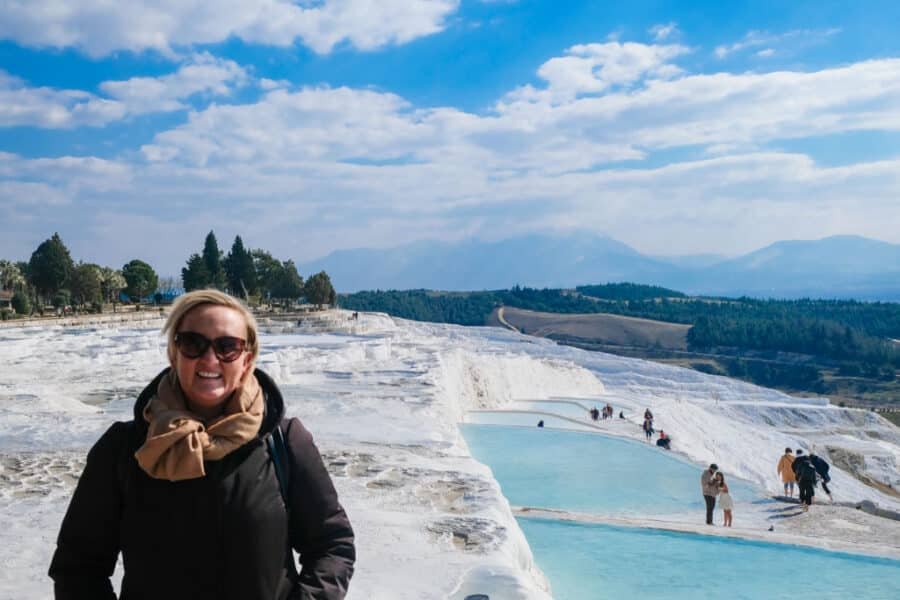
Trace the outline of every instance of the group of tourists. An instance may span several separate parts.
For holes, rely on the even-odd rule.
[[[614,418],[614,410],[611,404],[607,403],[602,409],[602,411],[594,407],[589,411],[591,419],[594,421],[598,421],[602,418],[603,420],[610,419]],[[620,416],[625,417],[620,412]]]
[[[828,496],[829,500],[833,500],[828,484],[831,480],[829,473],[830,465],[822,458],[815,453],[804,454],[804,450],[797,448],[795,455],[788,446],[777,464],[777,471],[783,482],[785,495],[792,499],[796,482],[798,489],[800,502],[803,506],[804,511],[808,510],[815,495],[815,486],[819,480],[823,489]]]
[[[706,524],[713,525],[713,515],[717,498],[723,511],[723,525],[730,528],[732,524],[734,503],[729,491],[724,475],[719,469],[717,465],[713,463],[701,474],[701,487],[706,507]]]
[[[797,449],[795,453],[789,448],[785,448],[784,455],[778,460],[777,471],[782,479],[785,495],[792,499],[796,483],[799,491],[799,499],[804,511],[807,511],[815,494],[815,485],[820,482],[825,493],[832,499],[831,492],[827,485],[831,480],[829,473],[830,465],[813,451],[806,455],[802,449]],[[731,527],[732,523],[734,503],[724,476],[714,462],[701,474],[701,487],[706,507],[706,524],[712,525],[715,506],[717,501],[724,513],[724,526]]]

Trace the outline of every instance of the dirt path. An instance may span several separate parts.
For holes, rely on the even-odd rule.
[[[504,313],[505,307],[500,306],[497,312],[497,317],[501,324],[512,331],[519,332],[519,329],[515,327],[506,321],[504,317]]]

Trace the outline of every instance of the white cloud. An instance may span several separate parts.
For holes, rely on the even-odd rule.
[[[31,125],[50,128],[66,128],[81,124],[98,125],[122,118],[125,114],[125,107],[120,103],[103,99],[87,92],[76,90],[58,90],[46,87],[30,87],[22,80],[0,70],[0,126],[10,126]]]
[[[57,199],[76,197],[81,191],[96,192],[106,192],[128,190],[133,182],[133,167],[126,163],[91,157],[81,157],[65,156],[54,158],[26,159],[14,154],[0,152],[0,181],[5,183],[38,184],[54,189],[53,197]],[[19,201],[26,202],[27,198],[22,197]],[[36,204],[29,200],[27,204]]]
[[[615,86],[627,86],[647,77],[656,78],[670,78],[681,72],[670,60],[689,51],[682,45],[648,45],[636,43],[607,42],[600,44],[577,45],[568,49],[565,56],[550,59],[539,68],[538,75],[547,83],[545,88],[537,89],[529,85],[521,87],[508,95],[506,100],[513,101],[565,103],[582,94],[596,94]]]
[[[657,24],[651,27],[647,32],[653,35],[654,41],[658,42],[663,41],[678,34],[679,31],[675,22],[670,22],[665,24]]]
[[[767,58],[772,56],[775,55],[775,50],[771,48],[767,48],[756,52],[756,56],[764,58]]]
[[[17,181],[0,181],[0,205],[4,206],[10,212],[7,216],[11,217],[14,210],[22,211],[22,209],[29,207],[54,207],[67,204],[71,201],[70,196],[63,191],[45,183],[39,182]]]
[[[396,244],[416,239],[577,227],[603,231],[650,253],[743,252],[780,238],[811,237],[850,232],[900,242],[900,158],[835,167],[820,166],[803,154],[774,151],[782,140],[857,131],[900,132],[900,59],[873,60],[813,71],[697,75],[676,71],[671,61],[686,51],[682,47],[611,43],[576,46],[540,67],[543,85],[516,89],[485,115],[447,107],[417,108],[396,94],[365,89],[273,86],[254,103],[208,106],[190,113],[186,123],[158,134],[132,163],[75,159],[43,162],[0,154],[0,181],[42,184],[72,200],[54,213],[40,213],[38,243],[53,229],[133,252],[141,245],[134,226],[146,216],[150,232],[164,231],[170,215],[177,215],[175,241],[160,248],[144,243],[163,272],[176,272],[189,253],[197,251],[206,231],[214,227],[222,240],[241,234],[249,245],[267,247],[280,256],[306,260],[341,247]],[[669,164],[648,169],[641,159],[670,149]],[[18,215],[35,215],[38,208],[18,203]]]
[[[102,96],[79,90],[61,90],[45,87],[32,87],[22,80],[0,70],[0,127],[27,125],[46,128],[69,128],[81,126],[101,126],[130,116],[158,112],[168,112],[188,108],[184,101],[196,95],[215,96],[229,96],[235,88],[245,85],[249,79],[244,69],[232,61],[215,58],[206,52],[192,56],[174,73],[155,78],[137,77],[121,81],[107,81],[100,84]]]
[[[122,1],[86,0],[65,3],[58,0],[0,0],[0,37],[31,47],[77,48],[91,56],[100,57],[121,50],[139,52],[151,49],[171,56],[177,49],[196,45],[219,43],[233,36],[250,43],[277,46],[289,46],[299,41],[319,53],[328,53],[338,44],[346,42],[361,50],[370,50],[393,44],[401,44],[443,30],[447,17],[457,9],[460,0],[325,0],[313,2],[294,2],[290,0],[180,0]]]
[[[770,46],[787,44],[799,48],[822,43],[828,38],[840,32],[840,28],[832,28],[823,30],[793,30],[779,34],[775,34],[764,31],[750,31],[739,41],[729,45],[721,45],[715,48],[714,54],[721,59],[740,51],[761,46]],[[762,54],[766,52],[775,53],[771,47],[757,54],[764,57],[772,54]]]
[[[233,61],[214,58],[206,52],[196,55],[174,73],[158,77],[137,77],[121,81],[105,81],[99,87],[108,97],[125,105],[128,114],[139,114],[153,112],[167,112],[185,108],[184,100],[196,94],[205,94],[211,96],[228,96],[234,89],[246,84],[249,78],[244,69]]]
[[[730,144],[735,147],[755,145],[781,139],[791,139],[859,130],[898,130],[900,126],[900,58],[856,63],[848,66],[806,73],[783,71],[760,74],[749,73],[737,75],[727,73],[683,76],[670,80],[648,80],[639,83],[631,90],[586,96],[555,103],[546,101],[552,86],[524,95],[520,90],[506,98],[497,108],[504,117],[553,130],[563,130],[573,139],[588,137],[594,142],[627,143],[643,149],[662,149],[682,146]]]

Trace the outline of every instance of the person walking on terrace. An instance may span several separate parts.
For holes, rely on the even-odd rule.
[[[792,498],[793,496],[796,478],[792,468],[794,457],[791,448],[785,448],[784,454],[779,460],[777,466],[777,472],[781,477],[784,487],[785,496]]]
[[[798,483],[799,493],[799,499],[804,511],[807,511],[813,500],[815,493],[814,489],[817,475],[815,468],[809,456],[803,454],[802,449],[796,449],[796,458],[792,464],[792,468]]]
[[[716,502],[716,498],[720,492],[719,486],[716,480],[716,474],[718,471],[718,466],[713,462],[706,471],[705,469],[701,476],[701,487],[706,507],[706,524],[713,525],[713,514]]]
[[[260,348],[256,320],[240,301],[218,290],[197,290],[181,296],[175,303],[162,331],[167,335],[169,366],[157,375],[136,398],[133,421],[113,423],[91,450],[61,526],[49,573],[57,600],[116,600],[111,578],[121,552],[123,569],[120,598],[131,600],[276,600],[303,599],[341,600],[346,596],[355,561],[354,533],[311,434],[297,418],[285,418],[284,400],[272,377],[255,367]]]
[[[823,459],[815,453],[811,452],[809,456],[810,461],[814,467],[821,481],[823,489],[828,496],[829,500],[833,502],[833,497],[827,485],[831,480],[829,473],[830,465]]]

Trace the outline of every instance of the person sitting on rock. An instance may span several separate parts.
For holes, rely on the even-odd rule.
[[[656,443],[657,446],[665,449],[670,451],[671,438],[661,429],[659,432],[659,438]]]

